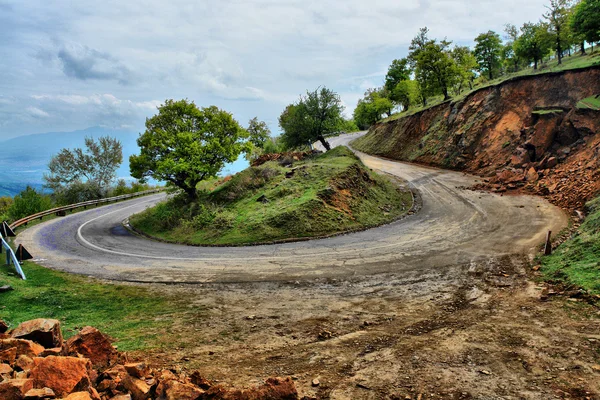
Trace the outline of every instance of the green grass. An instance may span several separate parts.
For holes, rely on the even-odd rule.
[[[508,80],[516,77],[538,75],[548,73],[589,67],[595,65],[600,65],[600,51],[597,50],[591,54],[588,49],[588,55],[582,56],[576,53],[570,57],[564,57],[561,65],[558,65],[557,60],[553,60],[539,64],[537,71],[530,67],[519,71],[515,73],[509,73],[495,79],[486,81],[478,85],[475,85],[473,89],[465,91],[453,97],[450,101],[456,102],[461,100],[474,92],[482,89],[500,84]],[[436,106],[443,103],[443,96],[436,96],[428,99],[428,105],[424,107],[422,106],[411,108],[408,110],[393,115],[383,120],[383,122],[396,120]]]
[[[203,309],[190,309],[180,300],[158,295],[154,292],[138,286],[107,284],[100,281],[51,270],[26,261],[22,266],[27,276],[27,281],[20,280],[9,266],[0,266],[0,285],[11,285],[15,290],[0,294],[0,318],[8,322],[14,327],[24,321],[37,318],[52,318],[60,320],[65,337],[73,336],[78,328],[90,325],[95,327],[116,340],[119,350],[135,350],[173,346],[165,336],[165,331],[173,320],[202,318]]]
[[[213,183],[205,184],[209,189],[201,193],[199,202],[189,203],[181,197],[170,200],[131,218],[131,225],[147,234],[167,241],[191,244],[236,245],[323,236],[375,226],[388,222],[406,213],[412,207],[412,195],[407,189],[400,190],[396,184],[368,170],[352,152],[344,147],[338,147],[326,153],[299,161],[295,161],[292,166],[283,166],[277,161],[268,162],[258,167],[250,167],[210,191]],[[292,177],[285,176],[295,170]],[[258,201],[264,197],[266,202]]]
[[[589,215],[579,229],[574,237],[563,244],[550,256],[542,258],[542,271],[546,279],[562,281],[568,284],[572,284],[587,290],[592,294],[600,295],[600,196],[587,204]]]
[[[586,108],[596,110],[600,110],[600,93],[599,95],[591,96],[587,98],[580,101],[577,105],[578,108]]]

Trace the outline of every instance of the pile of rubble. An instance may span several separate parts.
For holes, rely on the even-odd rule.
[[[38,319],[25,322],[9,332],[5,323],[0,320],[0,400],[66,399],[71,400],[134,400],[159,399],[163,400],[240,399],[298,399],[297,390],[291,378],[269,378],[263,385],[245,390],[229,389],[221,385],[216,385],[206,379],[197,371],[189,375],[168,370],[155,370],[143,362],[130,362],[125,354],[118,352],[107,337],[94,327],[85,327],[79,333],[67,340],[63,340],[59,321],[50,319]]]
[[[475,189],[490,190],[497,193],[514,192],[539,195],[545,197],[554,204],[564,209],[571,210],[582,210],[587,202],[600,192],[600,138],[600,137],[589,137],[569,147],[564,147],[555,154],[547,154],[540,162],[529,162],[525,148],[512,157],[510,166],[497,170],[494,176],[484,179],[484,183],[477,185]]]

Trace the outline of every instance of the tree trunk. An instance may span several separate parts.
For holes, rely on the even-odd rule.
[[[491,67],[489,70],[489,79],[492,80],[493,80],[493,72]]]
[[[535,59],[534,60],[534,70],[537,70],[538,68],[538,62],[537,58]]]
[[[444,97],[444,101],[449,100],[450,98],[450,96],[449,96],[447,87],[444,87],[443,90]]]
[[[186,193],[189,200],[196,200],[197,198],[197,193],[195,187],[193,188],[188,187],[184,188],[185,193]]]
[[[585,47],[585,43],[583,40],[580,44],[581,55],[586,55]]]
[[[326,150],[327,151],[329,151],[331,148],[329,144],[325,139],[323,136],[319,136],[318,139],[323,146]]]

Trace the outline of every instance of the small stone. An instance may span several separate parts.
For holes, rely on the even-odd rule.
[[[312,380],[312,386],[315,387],[319,386],[320,384],[320,383],[319,379],[316,378]]]
[[[491,372],[486,370],[481,370],[477,372],[481,372],[479,373],[486,375],[491,375]]]
[[[53,390],[49,388],[45,387],[46,388],[38,389],[32,389],[25,393],[25,400],[49,399],[54,399],[56,396]]]
[[[142,378],[146,377],[149,373],[150,369],[146,363],[140,362],[138,363],[128,363],[124,365],[125,369],[129,375],[130,375],[137,378]]]
[[[2,375],[9,374],[13,372],[13,368],[10,365],[2,363],[0,365],[0,375]]]

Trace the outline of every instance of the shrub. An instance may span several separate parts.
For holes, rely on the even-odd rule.
[[[12,221],[17,220],[33,214],[47,210],[54,206],[50,197],[38,192],[34,189],[28,186],[27,188],[16,196],[15,195],[13,203],[8,210],[8,215]]]

